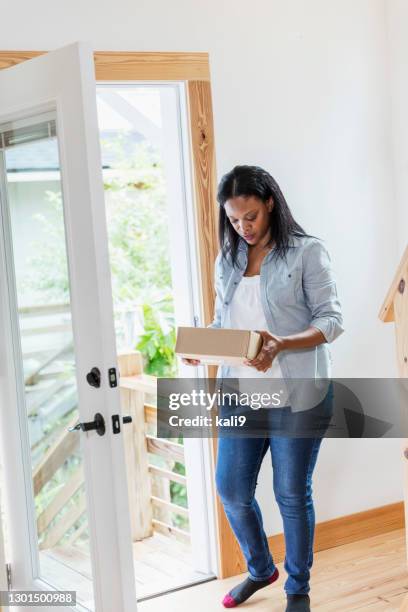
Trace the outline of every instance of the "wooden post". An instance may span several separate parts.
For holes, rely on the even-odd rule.
[[[145,418],[144,413],[144,392],[132,389],[120,387],[122,415],[130,415],[133,423],[123,426],[130,513],[131,519],[132,541],[138,541],[153,535],[150,473],[148,469],[148,461]],[[143,365],[141,353],[135,351],[124,354],[118,355],[118,364],[120,375],[126,378],[143,374]]]
[[[170,487],[171,485],[170,480],[161,477],[157,477],[156,482],[152,483],[152,487],[153,493],[156,497],[167,502],[171,502],[171,498]],[[163,505],[156,508],[156,518],[168,524],[172,524],[171,516],[172,512],[169,508]],[[166,460],[166,469],[172,472],[174,465],[175,461]]]

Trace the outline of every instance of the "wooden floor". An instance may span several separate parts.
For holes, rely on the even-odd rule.
[[[340,612],[357,611],[362,612],[397,611],[408,591],[408,571],[405,558],[405,538],[403,530],[396,530],[391,532],[320,552],[315,554],[311,585],[311,599],[313,612]],[[224,610],[220,602],[223,596],[231,587],[244,578],[246,573],[236,577],[208,582],[139,603],[137,612],[187,612],[192,609],[196,612]],[[241,605],[238,609],[258,612],[281,612],[285,610],[285,597],[283,591],[285,575],[282,564],[278,564],[281,575],[277,583],[258,592],[247,602]]]
[[[205,579],[206,575],[192,570],[191,552],[188,546],[173,538],[155,532],[153,536],[133,544],[133,554],[137,596],[138,600],[168,590],[181,587]],[[68,548],[58,547],[42,551],[40,555],[41,576],[51,584],[60,589],[77,591],[77,599],[92,609],[92,587],[91,566],[89,554],[84,550],[72,546]]]

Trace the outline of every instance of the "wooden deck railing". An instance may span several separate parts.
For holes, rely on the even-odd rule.
[[[68,380],[64,372],[67,363],[74,364],[69,303],[19,308],[24,360],[35,360],[26,370],[25,386],[31,392],[26,415],[35,420],[41,418],[43,426],[49,423],[49,405],[61,390],[65,392],[54,412],[60,421],[59,429],[52,428],[45,434],[38,433],[31,438],[34,463],[33,484],[35,497],[42,495],[41,511],[36,519],[41,548],[52,548],[64,538],[65,543],[74,544],[87,528],[83,469],[78,451],[80,438],[78,433],[69,433],[67,429],[77,421],[75,375],[73,369]],[[120,386],[122,413],[133,416],[132,423],[123,427],[133,541],[144,539],[157,531],[184,539],[189,539],[189,531],[173,524],[173,514],[188,520],[188,508],[176,504],[172,501],[170,492],[171,482],[186,486],[186,476],[173,471],[176,462],[184,466],[184,446],[171,440],[160,440],[156,438],[157,410],[155,405],[156,377],[144,375],[141,354],[136,351],[119,355]],[[49,489],[52,480],[59,480],[58,491],[55,495]],[[33,335],[47,339],[38,343],[32,341]],[[25,339],[31,339],[28,346]]]
[[[118,360],[120,375],[120,382],[122,413],[132,415],[132,425],[125,430],[125,443],[132,530],[132,536],[134,541],[150,536],[156,530],[168,535],[173,533],[182,538],[189,538],[189,532],[174,525],[171,519],[172,512],[188,519],[188,509],[173,503],[170,496],[170,482],[176,482],[186,486],[186,477],[173,471],[174,464],[178,462],[184,465],[184,446],[173,441],[157,439],[154,429],[157,423],[156,407],[146,401],[146,395],[156,395],[156,378],[143,373],[142,355],[137,352],[119,355]],[[156,465],[152,460],[154,456],[162,458],[165,467]]]
[[[189,539],[189,531],[173,524],[172,514],[188,519],[188,508],[176,504],[171,500],[170,483],[175,482],[185,486],[187,477],[173,471],[176,462],[184,465],[184,445],[168,440],[158,440],[155,433],[156,419],[156,406],[151,402],[146,401],[146,396],[156,396],[156,378],[142,373],[142,356],[137,352],[119,355],[120,385],[122,413],[132,415],[132,423],[123,427],[125,448],[132,535],[133,542],[151,536],[155,530],[168,535],[174,534],[177,538]],[[55,547],[65,535],[65,543],[73,544],[82,534],[86,528],[86,522],[80,522],[86,511],[83,472],[80,464],[37,518],[37,527],[41,549]],[[76,414],[63,429],[33,471],[34,496],[37,496],[58,471],[72,456],[78,452],[79,436],[76,432],[67,432],[68,427],[77,420]],[[153,459],[159,457],[164,465],[157,465]],[[56,520],[59,514],[65,507],[66,511]],[[76,504],[70,502],[76,494]]]

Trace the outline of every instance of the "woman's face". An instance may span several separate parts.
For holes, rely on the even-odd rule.
[[[266,203],[254,196],[245,197],[239,196],[227,200],[224,206],[226,214],[232,226],[238,234],[244,238],[249,245],[254,246],[269,234],[270,224],[269,215],[273,208],[273,203],[272,198]]]

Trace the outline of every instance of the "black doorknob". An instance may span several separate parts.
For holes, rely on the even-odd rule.
[[[99,388],[101,384],[101,375],[100,371],[97,367],[93,367],[90,372],[86,375],[87,383],[88,381],[89,385],[94,387]]]
[[[103,417],[101,413],[96,413],[94,417],[94,421],[88,422],[79,422],[74,426],[67,429],[71,432],[78,430],[86,431],[90,431],[95,430],[100,436],[104,435],[106,430],[105,426],[105,422]]]

